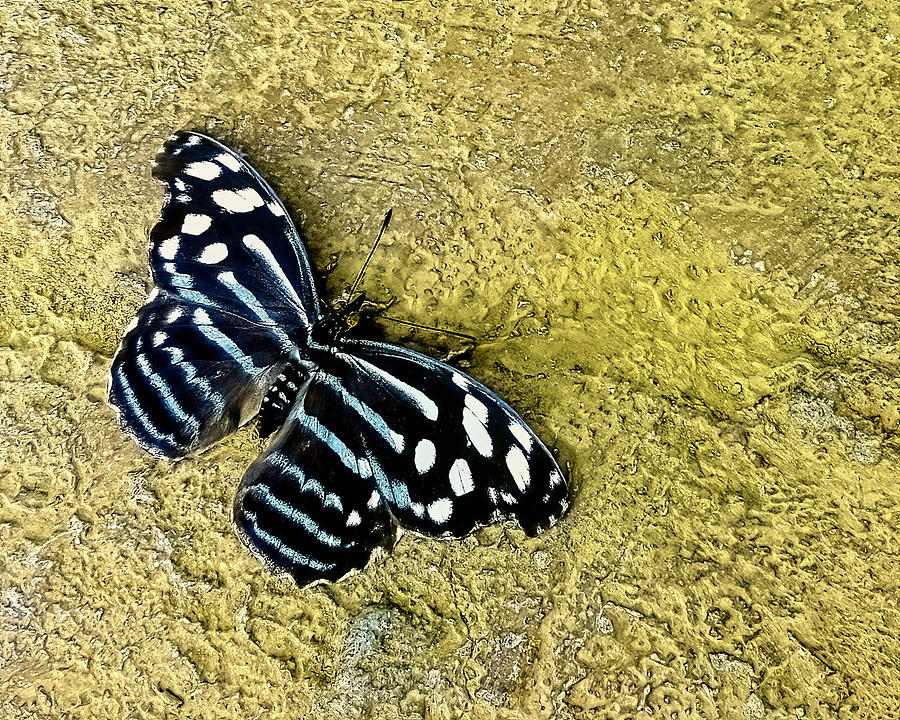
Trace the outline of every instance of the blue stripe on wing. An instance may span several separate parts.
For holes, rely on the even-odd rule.
[[[109,399],[117,410],[122,427],[151,454],[173,458],[183,457],[206,447],[226,435],[255,414],[263,395],[293,350],[291,342],[282,340],[266,326],[255,325],[240,317],[211,308],[200,308],[163,292],[157,292],[152,300],[140,309],[133,327],[127,332],[112,362]]]
[[[295,395],[297,403],[280,432],[273,439],[268,448],[250,467],[242,480],[235,499],[234,520],[239,536],[273,571],[290,573],[300,586],[323,580],[334,581],[365,565],[376,547],[393,545],[395,528],[389,514],[365,469],[366,461],[357,457],[352,449],[354,438],[339,438],[326,423],[302,410],[308,401],[314,407],[321,399],[321,374],[317,373]]]

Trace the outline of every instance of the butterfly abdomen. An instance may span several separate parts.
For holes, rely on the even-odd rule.
[[[298,391],[302,387],[308,376],[306,369],[297,362],[292,360],[285,367],[265,394],[260,406],[258,430],[261,437],[269,437],[284,424],[291,409],[298,396]]]

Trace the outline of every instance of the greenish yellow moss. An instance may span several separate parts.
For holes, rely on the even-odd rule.
[[[897,603],[900,270],[896,179],[900,14],[883,3],[840,5],[733,2],[448,4],[248,2],[84,4],[47,0],[0,13],[0,479],[0,717],[650,718],[885,718],[900,715],[900,613]],[[148,165],[165,136],[179,128],[203,129],[243,149],[279,190],[304,231],[327,293],[339,294],[357,273],[383,211],[393,206],[394,222],[366,278],[371,297],[396,300],[392,314],[477,335],[466,368],[511,401],[558,450],[573,482],[573,509],[559,526],[533,540],[511,527],[488,527],[467,540],[447,543],[405,536],[390,555],[339,585],[302,591],[268,574],[239,544],[228,525],[232,493],[261,444],[249,427],[198,458],[174,465],[145,457],[118,429],[104,401],[110,354],[146,290],[146,237],[162,199]],[[440,353],[459,350],[452,342],[384,327],[389,337]]]

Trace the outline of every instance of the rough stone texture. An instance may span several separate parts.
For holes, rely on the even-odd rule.
[[[900,167],[900,13],[891,3],[648,2],[432,3],[418,2],[24,2],[0,5],[0,706],[8,718],[782,718],[888,718],[900,716],[900,612],[898,608],[900,365],[898,182]],[[356,274],[386,208],[395,219],[365,283],[370,296],[396,302],[392,315],[477,335],[467,369],[510,400],[558,451],[574,482],[574,506],[561,525],[532,541],[511,527],[495,527],[450,544],[404,536],[391,555],[339,585],[303,591],[265,572],[232,535],[228,516],[233,489],[261,444],[249,427],[198,458],[175,465],[146,458],[117,428],[104,399],[110,355],[146,288],[146,238],[162,200],[149,163],[165,136],[180,128],[202,129],[244,150],[279,191],[306,233],[327,293],[339,294]],[[384,327],[387,336],[442,353],[457,349],[451,340]]]

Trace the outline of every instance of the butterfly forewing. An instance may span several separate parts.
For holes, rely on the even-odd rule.
[[[250,467],[241,482],[234,504],[234,522],[243,541],[275,571],[290,573],[301,586],[320,580],[337,580],[353,570],[365,566],[374,548],[393,544],[395,528],[385,504],[375,487],[365,460],[318,421],[317,417],[328,397],[323,392],[322,373],[315,372],[298,391],[296,403],[284,426],[271,442],[268,448]],[[352,446],[354,439],[345,438]]]
[[[113,360],[110,384],[110,401],[117,408],[122,426],[143,447],[155,455],[177,458],[205,448],[253,416],[280,367],[305,339],[312,324],[319,318],[319,307],[308,259],[296,230],[275,193],[240,156],[212,139],[195,133],[178,133],[167,141],[157,158],[153,175],[166,184],[166,200],[159,220],[150,233],[150,265],[156,288],[128,331]]]
[[[194,304],[209,305],[230,311],[271,328],[277,335],[296,338],[301,331],[304,337],[321,313],[305,248],[281,201],[246,161],[234,152],[210,138],[192,133],[181,133],[171,137],[157,157],[153,175],[166,184],[166,199],[160,221],[152,229],[150,239],[150,264],[156,284]]]
[[[402,526],[429,535],[458,537],[494,520],[514,517],[530,536],[552,525],[568,507],[567,487],[553,456],[518,414],[485,386],[452,367],[411,350],[373,342],[345,340],[336,356],[347,365],[340,382],[341,394],[351,411],[342,413],[341,418],[352,418],[367,446],[376,481],[393,515]]]

